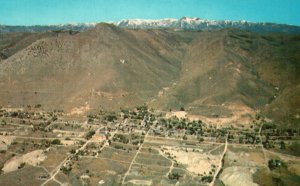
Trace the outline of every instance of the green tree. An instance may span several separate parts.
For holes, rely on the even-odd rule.
[[[52,140],[51,144],[56,145],[60,145],[61,143],[62,142],[58,139],[53,139],[55,140]]]

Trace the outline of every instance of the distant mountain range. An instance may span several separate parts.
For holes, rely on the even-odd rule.
[[[187,30],[199,31],[204,30],[219,30],[227,28],[233,28],[255,32],[271,32],[294,33],[300,33],[300,27],[298,26],[283,24],[267,23],[263,23],[249,22],[244,20],[240,21],[233,21],[225,20],[219,21],[196,18],[184,17],[180,19],[162,19],[156,20],[134,19],[127,19],[116,22],[109,22],[119,27],[125,28],[138,29],[164,29]],[[0,32],[43,32],[57,30],[65,30],[84,31],[88,29],[93,28],[98,24],[96,23],[79,23],[77,24],[71,24],[49,25],[23,26],[16,26],[0,25]]]
[[[84,31],[91,28],[94,28],[97,23],[82,23],[70,24],[70,23],[68,24],[49,25],[42,25],[24,26],[14,26],[4,25],[0,25],[0,33],[19,32],[43,32],[52,31],[67,30],[80,31]]]

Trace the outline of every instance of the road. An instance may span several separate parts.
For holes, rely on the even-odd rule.
[[[169,170],[166,174],[165,176],[168,177],[168,176],[172,171],[174,168],[174,164],[175,164],[174,160],[173,160],[164,154],[159,148],[155,148],[159,153],[159,154],[167,159],[172,163],[170,167],[169,165]],[[191,177],[195,177],[195,175],[186,169],[180,168],[181,167],[176,167],[176,169],[180,169],[184,171],[190,175]]]
[[[56,139],[63,140],[66,138],[64,137],[37,137],[23,136],[9,135],[6,137],[13,137],[23,139],[39,140],[54,140]],[[71,137],[70,139],[72,140],[85,141],[85,139],[83,138]],[[0,135],[0,136],[4,136],[2,135]]]
[[[227,151],[228,144],[228,140],[226,139],[228,139],[228,135],[226,135],[225,145],[224,150],[220,159],[220,160],[217,171],[216,172],[214,175],[213,179],[209,185],[209,186],[213,186],[217,177],[219,174],[223,166],[223,160]]]
[[[258,133],[260,140],[261,150],[262,150],[265,162],[265,166],[268,166],[268,159],[266,155],[265,149],[262,143],[262,134],[261,136],[262,129],[264,124],[262,124],[259,129]]]
[[[53,180],[60,184],[60,185],[64,185],[62,183],[57,180],[56,180],[55,176],[59,173],[62,166],[65,165],[66,162],[71,158],[72,154],[68,156],[53,170],[52,170],[50,174],[51,176],[50,178],[41,184],[41,186],[43,186],[49,182],[49,181]],[[88,140],[85,143],[85,144],[75,151],[77,152],[84,149],[91,141],[92,143],[93,137],[97,132],[103,128],[104,127],[99,127],[96,131],[94,135]]]
[[[144,145],[145,140],[148,136],[150,131],[152,128],[153,127],[150,127],[147,132],[144,138],[143,142],[139,147],[139,148],[131,162],[127,171],[124,175],[122,179],[122,181],[121,185],[124,185],[126,177],[128,176],[132,166],[135,162],[136,157],[137,157],[140,152],[140,149],[141,151],[143,145]]]
[[[281,153],[268,150],[265,149],[266,152],[273,154],[277,156],[280,156],[282,159],[282,157],[292,160],[296,160],[300,161],[300,157],[288,154]]]
[[[53,180],[60,184],[60,185],[64,185],[62,183],[57,180],[56,180],[55,176],[59,173],[62,166],[67,162],[69,158],[71,158],[72,155],[70,155],[68,156],[50,173],[51,177],[40,185],[43,186],[49,182],[49,181]],[[100,130],[104,128],[105,127],[101,127],[97,128],[94,135],[88,140],[82,145],[84,146],[82,146],[75,151],[77,152],[81,150],[85,149],[85,148],[89,143],[93,142],[92,139],[93,141],[93,136],[98,133],[99,133]],[[109,139],[112,139],[115,134],[117,133],[118,129],[116,129],[112,134]],[[104,143],[104,144],[99,150],[101,151],[106,145],[106,143]],[[127,119],[125,119],[123,124],[125,125],[127,123]]]

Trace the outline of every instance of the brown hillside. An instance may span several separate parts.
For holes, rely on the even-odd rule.
[[[206,32],[200,33],[196,39],[191,44],[188,48],[183,60],[183,64],[180,79],[174,89],[164,96],[160,98],[158,102],[164,101],[167,107],[182,106],[196,108],[202,105],[219,105],[231,103],[241,103],[254,108],[264,106],[274,94],[274,87],[261,79],[251,58],[250,50],[254,49],[252,45],[247,42],[248,38],[241,38],[240,35],[249,33],[237,31],[224,30],[216,32]]]
[[[129,106],[144,102],[155,94],[164,86],[170,84],[172,80],[176,79],[180,69],[181,61],[184,51],[184,47],[191,39],[178,35],[174,35],[170,34],[166,31],[144,30],[128,30],[120,29],[114,26],[105,24],[100,24],[95,29],[74,35],[60,35],[56,37],[46,38],[40,39],[1,63],[1,103],[5,105],[15,105],[40,104],[50,108],[70,108],[87,104],[96,107],[100,105],[108,107],[118,108],[122,106]]]
[[[68,110],[77,107],[87,106],[94,109],[102,106],[107,108],[132,107],[138,104],[147,103],[154,107],[165,109],[177,109],[183,107],[193,113],[202,114],[210,116],[214,112],[226,115],[230,114],[229,105],[243,105],[256,110],[261,110],[269,117],[282,121],[287,117],[297,117],[299,113],[300,102],[299,97],[300,51],[300,40],[298,35],[282,34],[257,34],[249,32],[236,30],[229,30],[198,32],[163,30],[138,30],[123,29],[107,24],[98,24],[96,28],[83,32],[78,32],[16,34],[1,40],[0,45],[2,60],[0,64],[0,105],[13,106],[42,104],[44,108],[60,108]],[[213,109],[207,112],[208,107]]]
[[[55,36],[59,33],[50,32],[46,32],[44,33],[0,33],[0,61],[5,59],[13,55],[17,52],[27,47],[34,42],[40,39],[53,36]]]

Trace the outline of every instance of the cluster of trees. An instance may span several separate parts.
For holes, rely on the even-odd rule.
[[[135,134],[133,134],[130,136],[130,140],[133,145],[138,145],[138,143],[143,143],[143,137],[139,135]]]
[[[115,112],[109,112],[111,113],[107,113],[104,117],[105,120],[111,122],[115,121],[116,119],[117,121],[117,116]]]
[[[71,166],[62,166],[60,169],[63,173],[67,175],[71,172],[72,168]]]
[[[249,144],[259,144],[260,142],[260,138],[258,136],[257,137],[255,133],[247,133],[240,135],[238,139],[239,141],[239,143],[244,144],[244,143]],[[235,138],[234,137],[233,135],[229,135],[228,138],[229,141]]]
[[[120,143],[128,144],[129,142],[129,138],[122,134],[115,134],[113,138],[113,141],[122,142]]]
[[[137,106],[135,111],[130,111],[127,109],[122,108],[120,109],[123,114],[123,116],[124,118],[139,119],[141,120],[144,119],[145,116],[149,115],[149,113],[147,105],[143,104],[145,105]]]
[[[29,118],[34,115],[36,114],[32,112],[18,111],[11,111],[13,112],[9,112],[3,113],[3,116],[7,117],[20,118],[20,119],[25,118]]]
[[[172,118],[168,119],[162,118],[161,120],[160,118],[160,123],[166,127],[168,129],[184,129],[186,130],[186,134],[192,135],[197,134],[203,135],[202,126],[203,125],[202,121],[193,121],[191,122],[184,119],[181,120],[177,118]]]
[[[101,110],[100,109],[99,113],[93,114],[91,113],[87,115],[88,121],[90,123],[94,121],[99,121],[100,119],[104,119],[102,120],[112,122],[116,120],[117,120],[117,114],[114,112],[108,112]]]
[[[32,130],[34,131],[38,131],[39,129],[39,131],[48,132],[51,130],[50,128],[46,129],[47,126],[51,124],[51,121],[46,121],[48,122],[41,122],[37,125],[34,125]]]
[[[133,145],[137,145],[139,143],[143,143],[143,140],[141,136],[134,134],[131,135],[129,139],[129,137],[122,134],[115,134],[113,138],[113,141],[116,141],[121,143],[128,144],[130,141]]]

